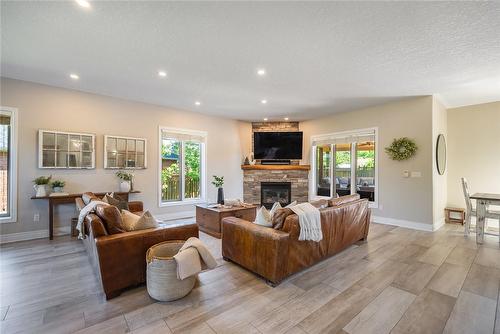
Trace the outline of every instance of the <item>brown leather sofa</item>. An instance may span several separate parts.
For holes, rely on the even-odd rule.
[[[161,225],[157,228],[128,232],[109,234],[102,219],[97,214],[91,213],[84,220],[86,237],[83,241],[90,261],[102,284],[103,291],[108,299],[118,296],[126,288],[141,284],[146,281],[146,252],[152,245],[169,240],[186,240],[190,237],[199,237],[197,223],[183,223],[172,225]],[[128,202],[129,210],[135,213],[142,214],[143,208],[143,203],[138,201]],[[79,210],[86,205],[81,198],[76,198],[76,203]]]
[[[360,240],[365,240],[368,234],[371,213],[368,207],[368,200],[352,196],[346,196],[351,198],[344,201],[341,197],[334,205],[320,210],[323,238],[320,242],[308,241],[299,241],[300,228],[297,214],[292,214],[286,218],[281,230],[278,230],[233,217],[223,218],[222,254],[225,260],[230,260],[255,273],[266,279],[270,285],[274,286],[280,283],[283,279],[341,251]]]

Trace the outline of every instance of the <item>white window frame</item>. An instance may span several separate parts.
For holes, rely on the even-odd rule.
[[[158,187],[158,207],[167,207],[171,206],[197,204],[207,203],[207,175],[206,177],[207,169],[207,160],[206,156],[207,148],[207,132],[203,131],[176,128],[161,126],[159,127],[158,154],[158,172],[157,170],[158,179],[157,183]],[[182,135],[191,135],[203,137],[203,142],[201,142],[201,183],[200,181],[201,189],[201,194],[200,198],[192,199],[184,199],[184,188],[185,184],[184,180],[185,168],[184,159],[180,158],[182,163],[180,168],[181,184],[182,188],[181,193],[181,200],[165,202],[162,201],[162,186],[161,182],[162,162],[162,154],[161,150],[162,146],[162,132],[173,132]],[[181,141],[182,148],[181,149],[182,154],[184,154],[184,141]]]
[[[11,147],[9,148],[10,170],[11,168],[9,182],[10,180],[9,191],[9,216],[0,217],[0,223],[13,223],[17,222],[17,194],[18,182],[17,177],[18,155],[18,111],[16,108],[6,107],[0,106],[0,111],[9,113],[11,117]]]
[[[310,155],[312,172],[310,173],[309,182],[309,199],[312,200],[327,198],[326,196],[320,196],[316,195],[316,191],[317,187],[316,182],[316,146],[313,146],[313,143],[320,140],[338,136],[339,137],[352,135],[354,136],[360,133],[370,131],[374,131],[375,137],[375,189],[374,191],[375,201],[369,203],[369,208],[378,208],[379,202],[379,179],[378,175],[379,163],[379,146],[378,127],[374,127],[370,128],[358,129],[311,136],[310,143],[311,150]],[[351,179],[356,180],[356,148],[351,141]],[[333,168],[334,170],[333,148],[330,154],[330,174],[332,179],[334,175]],[[333,179],[330,181],[330,194],[333,194]],[[356,187],[351,186],[351,194],[356,194]]]
[[[104,135],[104,168],[107,169],[125,169],[136,170],[147,169],[147,140],[146,138],[134,137],[118,136],[114,135]],[[129,140],[144,141],[144,163],[142,167],[109,167],[108,164],[108,155],[107,146],[109,138],[114,139],[122,139]],[[135,152],[137,158],[137,149]]]

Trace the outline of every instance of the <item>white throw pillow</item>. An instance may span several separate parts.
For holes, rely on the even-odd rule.
[[[257,212],[256,218],[254,222],[255,224],[267,227],[272,227],[271,220],[271,215],[269,211],[268,211],[263,205]]]
[[[297,201],[293,201],[293,202],[286,206],[285,208],[289,208],[294,206],[297,205]]]
[[[269,213],[270,213],[271,219],[271,221],[273,217],[275,212],[279,209],[283,208],[282,207],[280,203],[281,202],[275,202],[272,207]]]

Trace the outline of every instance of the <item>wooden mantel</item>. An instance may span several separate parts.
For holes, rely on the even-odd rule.
[[[241,165],[242,170],[310,170],[310,165]]]

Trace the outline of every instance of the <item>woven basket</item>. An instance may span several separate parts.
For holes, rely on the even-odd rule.
[[[147,268],[147,290],[150,296],[155,299],[161,301],[172,301],[186,296],[194,287],[196,280],[196,275],[180,280],[177,277],[177,265],[173,256],[177,254],[185,241],[166,241],[157,244],[148,249],[146,254]]]

